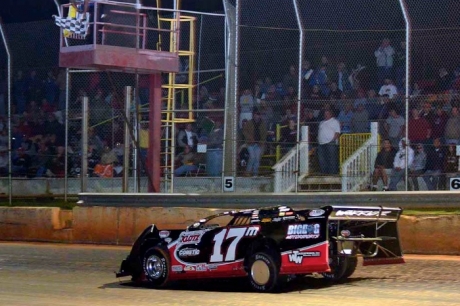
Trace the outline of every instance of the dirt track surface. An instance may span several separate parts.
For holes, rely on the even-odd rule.
[[[407,263],[403,265],[359,267],[349,280],[341,284],[331,284],[320,277],[307,277],[291,282],[280,293],[274,294],[253,293],[245,286],[243,281],[200,281],[176,284],[167,289],[159,290],[135,286],[126,279],[121,282],[115,279],[113,271],[118,270],[121,261],[130,250],[126,247],[84,246],[79,245],[0,243],[0,305],[168,305],[290,305],[373,305],[460,305],[460,257],[446,256],[406,256]]]

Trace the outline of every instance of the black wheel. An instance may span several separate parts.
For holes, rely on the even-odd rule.
[[[168,281],[169,277],[170,263],[166,251],[159,247],[152,247],[145,252],[143,258],[142,264],[145,277],[149,284],[155,287],[162,287],[166,285]]]
[[[267,252],[258,252],[250,256],[248,263],[248,275],[251,286],[257,291],[262,292],[270,292],[276,290],[278,286],[279,280],[279,267],[273,256]]]
[[[355,272],[358,262],[358,258],[356,257],[348,257],[348,261],[346,270],[342,278],[344,279],[349,277]]]
[[[335,282],[343,280],[352,275],[356,268],[357,264],[357,258],[355,257],[335,256],[330,258],[330,264],[331,272],[321,273],[325,278]]]

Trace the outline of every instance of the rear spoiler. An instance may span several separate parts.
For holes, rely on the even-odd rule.
[[[347,220],[368,221],[397,222],[402,212],[402,208],[397,208],[378,206],[372,207],[338,206],[329,206],[332,210],[329,216],[329,220]]]

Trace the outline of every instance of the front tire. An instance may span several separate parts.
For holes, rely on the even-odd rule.
[[[279,267],[277,263],[272,255],[266,252],[258,252],[250,256],[248,268],[248,273],[249,281],[253,289],[260,292],[272,292],[278,288],[279,278]]]
[[[164,287],[168,283],[170,266],[169,257],[163,249],[159,247],[152,247],[145,252],[143,258],[142,264],[144,273],[147,281],[151,285],[156,288]]]

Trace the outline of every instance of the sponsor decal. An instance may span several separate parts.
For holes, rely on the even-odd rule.
[[[175,272],[182,272],[183,270],[183,266],[181,265],[173,265],[171,268],[172,271]]]
[[[173,239],[169,237],[164,239],[166,243],[170,243],[172,240]]]
[[[200,231],[182,232],[179,237],[178,239],[178,243],[182,245],[187,244],[198,244],[201,240],[202,236],[204,235],[205,231],[201,230]]]
[[[198,264],[196,267],[196,271],[202,272],[207,271],[207,265],[205,264]]]
[[[280,211],[279,216],[284,216],[287,214],[285,212],[281,212]]]
[[[391,214],[391,211],[375,211],[355,210],[339,210],[336,212],[336,216],[348,216],[365,217],[384,216],[388,216],[386,215]]]
[[[283,220],[293,220],[297,217],[293,216],[286,216],[288,217],[283,217]]]
[[[258,219],[253,219],[252,218],[251,223],[258,223],[261,221]]]
[[[195,267],[193,266],[185,266],[184,269],[184,271],[195,271]]]
[[[297,224],[295,225],[289,225],[288,228],[286,239],[311,239],[318,238],[320,233],[319,227],[320,228],[319,224]]]
[[[341,236],[345,237],[349,237],[351,234],[352,233],[348,230],[343,230],[340,232]]]
[[[251,226],[249,227],[248,227],[245,233],[245,236],[256,236],[258,233],[260,228],[258,227],[260,226]]]
[[[323,209],[313,209],[315,210],[311,210],[309,214],[309,216],[314,217],[322,216],[325,212]]]
[[[171,232],[163,230],[159,232],[159,236],[160,238],[164,238],[169,237],[170,233]]]
[[[320,257],[321,255],[322,254],[318,251],[314,251],[302,252],[295,250],[297,251],[291,251],[293,252],[288,255],[289,262],[291,262],[297,264],[302,264],[303,258],[306,257]]]
[[[200,250],[199,249],[189,248],[186,248],[182,249],[178,252],[179,256],[184,257],[196,256],[200,254]]]
[[[211,270],[209,271],[213,270],[217,270],[218,266],[217,264],[209,264],[208,266],[208,270]]]
[[[282,221],[282,218],[278,217],[274,218],[273,217],[272,222],[278,222]]]
[[[205,223],[206,221],[206,219],[200,219],[199,222],[201,223]]]
[[[281,206],[283,207],[279,207],[279,211],[282,212],[286,212],[291,210],[291,209],[285,206]]]
[[[271,218],[263,218],[261,221],[262,223],[271,222]]]

